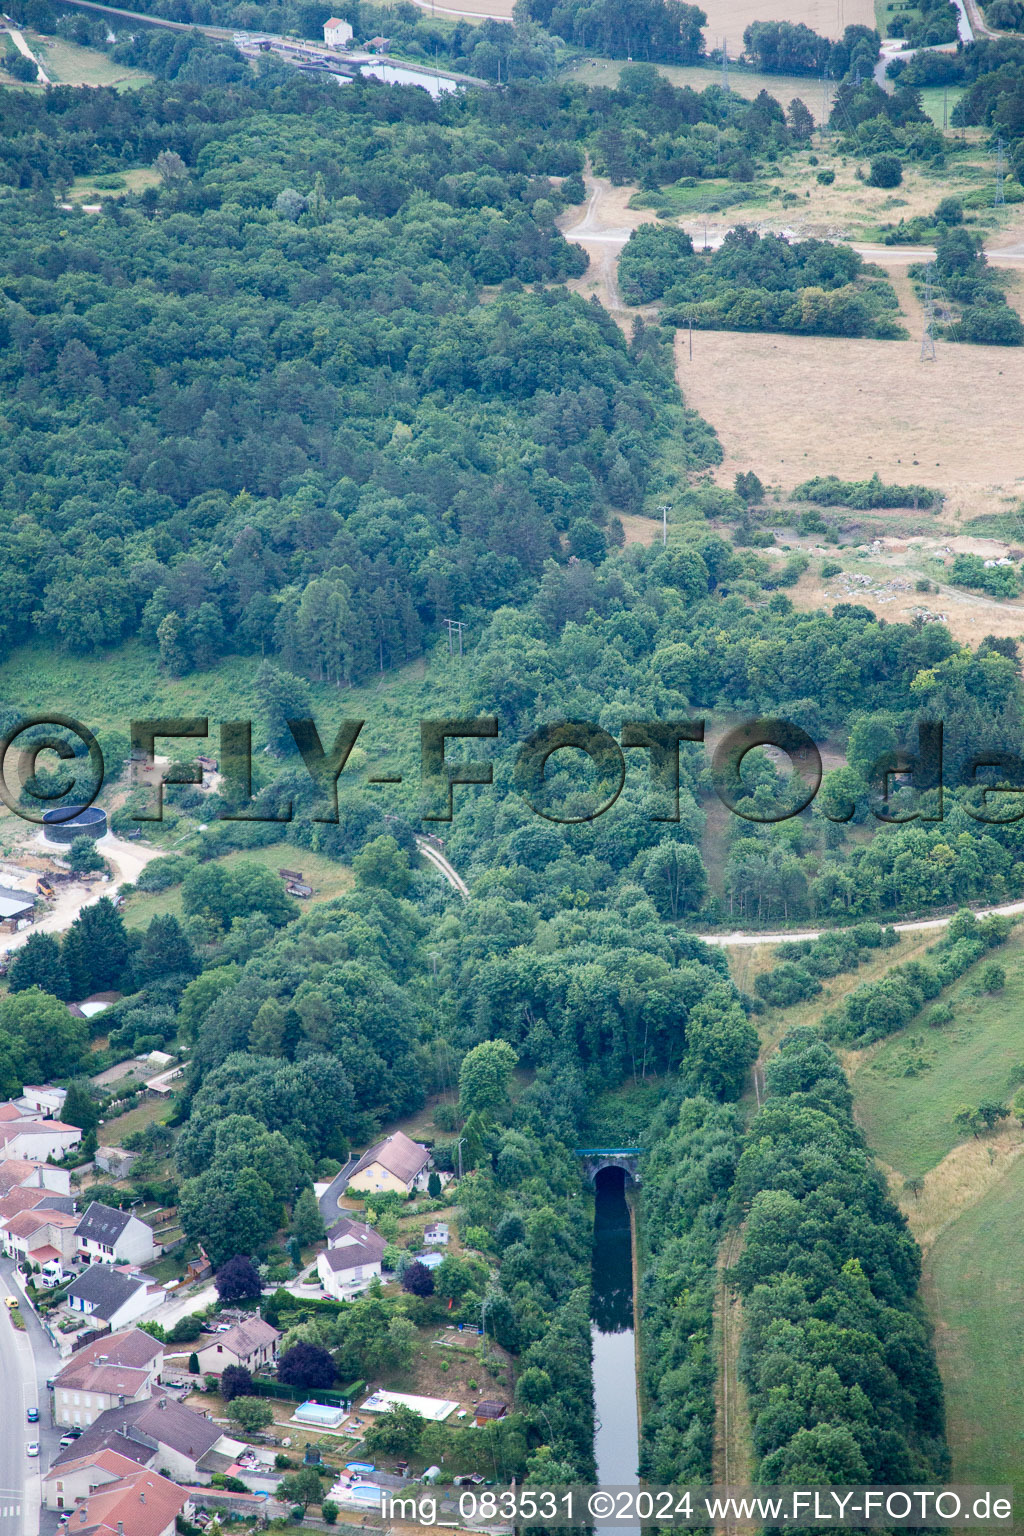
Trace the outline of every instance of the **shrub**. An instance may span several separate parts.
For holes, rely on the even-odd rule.
[[[842,573],[843,567],[838,562],[825,560],[822,564],[821,573],[822,579],[827,579]]]
[[[886,152],[872,159],[867,180],[870,186],[887,189],[894,188],[901,184],[903,176],[902,166],[898,156]]]
[[[830,185],[834,183],[835,179],[835,172],[830,169],[823,169],[816,172],[816,178],[817,182],[823,185]]]

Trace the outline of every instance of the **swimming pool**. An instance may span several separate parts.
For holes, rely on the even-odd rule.
[[[313,1401],[308,1401],[298,1405],[293,1416],[296,1421],[313,1425],[334,1428],[338,1427],[347,1416],[345,1411],[337,1406],[321,1404]]]

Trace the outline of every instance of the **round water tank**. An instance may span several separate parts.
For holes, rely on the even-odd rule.
[[[86,836],[96,840],[107,832],[107,814],[101,807],[61,806],[45,812],[43,816],[44,835],[48,841],[69,846],[77,837]]]

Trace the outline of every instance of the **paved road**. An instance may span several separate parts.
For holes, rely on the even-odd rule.
[[[6,1307],[0,1306],[0,1437],[0,1536],[37,1536],[41,1496],[40,1476],[56,1455],[60,1431],[51,1425],[46,1380],[60,1368],[60,1357],[27,1304],[20,1309],[27,1325],[25,1334],[15,1330]],[[0,1293],[23,1296],[14,1279],[14,1264],[8,1260],[0,1260]],[[28,1459],[25,1446],[33,1439],[41,1443],[40,1459]],[[25,1412],[31,1405],[40,1408],[40,1423],[29,1426]]]

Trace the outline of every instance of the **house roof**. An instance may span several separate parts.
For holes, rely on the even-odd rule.
[[[148,1368],[156,1358],[164,1354],[164,1345],[144,1331],[133,1327],[95,1341],[75,1354],[71,1363],[64,1370],[70,1370],[72,1365],[85,1363],[89,1364],[108,1363],[134,1368]]]
[[[328,1249],[326,1257],[335,1272],[367,1262],[374,1262],[381,1259],[387,1244],[382,1235],[363,1223],[345,1218],[336,1223],[327,1234]]]
[[[72,1214],[40,1206],[30,1210],[25,1210],[9,1219],[5,1224],[7,1233],[14,1237],[29,1238],[43,1227],[49,1225],[59,1228],[76,1228],[77,1218]]]
[[[106,1446],[92,1452],[82,1453],[82,1444],[88,1436],[84,1435],[71,1447],[67,1448],[63,1456],[58,1457],[44,1477],[44,1482],[60,1479],[76,1471],[89,1467],[97,1467],[119,1479],[134,1474],[138,1469],[138,1463],[127,1456]]]
[[[67,1297],[90,1303],[94,1314],[108,1321],[127,1301],[148,1284],[145,1277],[127,1274],[108,1264],[94,1263],[80,1274],[68,1289]]]
[[[34,896],[26,891],[6,886],[0,886],[0,919],[8,918],[33,909],[35,904]]]
[[[267,1345],[276,1343],[280,1336],[277,1330],[260,1318],[254,1317],[237,1324],[214,1341],[237,1355],[239,1359],[244,1359],[257,1350]]]
[[[158,1536],[173,1523],[189,1499],[186,1491],[157,1473],[147,1469],[138,1471],[98,1491],[80,1503],[69,1517],[67,1531],[76,1533],[107,1532],[125,1536]]]
[[[327,19],[324,24],[325,28],[335,27],[339,25],[347,25],[344,21],[338,18],[332,17]]]
[[[24,1185],[36,1172],[41,1165],[34,1161],[18,1158],[10,1158],[0,1161],[0,1196],[5,1196]]]
[[[143,1330],[135,1328],[96,1340],[76,1353],[55,1379],[55,1386],[62,1389],[94,1391],[134,1398],[148,1383],[154,1362],[163,1359],[164,1346]]]
[[[29,1188],[17,1187],[0,1199],[0,1221],[7,1222],[25,1211],[37,1207],[45,1198],[47,1191],[39,1186]]]
[[[498,1419],[504,1417],[507,1412],[507,1405],[503,1402],[496,1400],[482,1400],[475,1405],[474,1413],[477,1418]]]
[[[402,1131],[397,1131],[369,1148],[362,1156],[349,1174],[349,1181],[366,1168],[376,1163],[394,1176],[408,1183],[415,1179],[429,1161],[430,1154],[427,1148],[415,1142]]]
[[[45,1245],[37,1249],[29,1251],[28,1257],[31,1261],[43,1265],[55,1260],[61,1260],[61,1253],[51,1245]]]
[[[160,1457],[152,1448],[155,1442],[197,1462],[222,1438],[223,1431],[204,1415],[190,1409],[163,1392],[153,1397],[107,1410],[99,1415],[74,1445],[68,1448],[71,1459],[113,1452],[143,1464]]]
[[[87,1239],[112,1246],[121,1235],[132,1218],[131,1212],[112,1208],[94,1200],[87,1209],[78,1226],[78,1234],[80,1238]]]
[[[6,1101],[0,1104],[0,1122],[8,1122],[25,1118],[24,1112],[17,1104],[12,1101]]]

